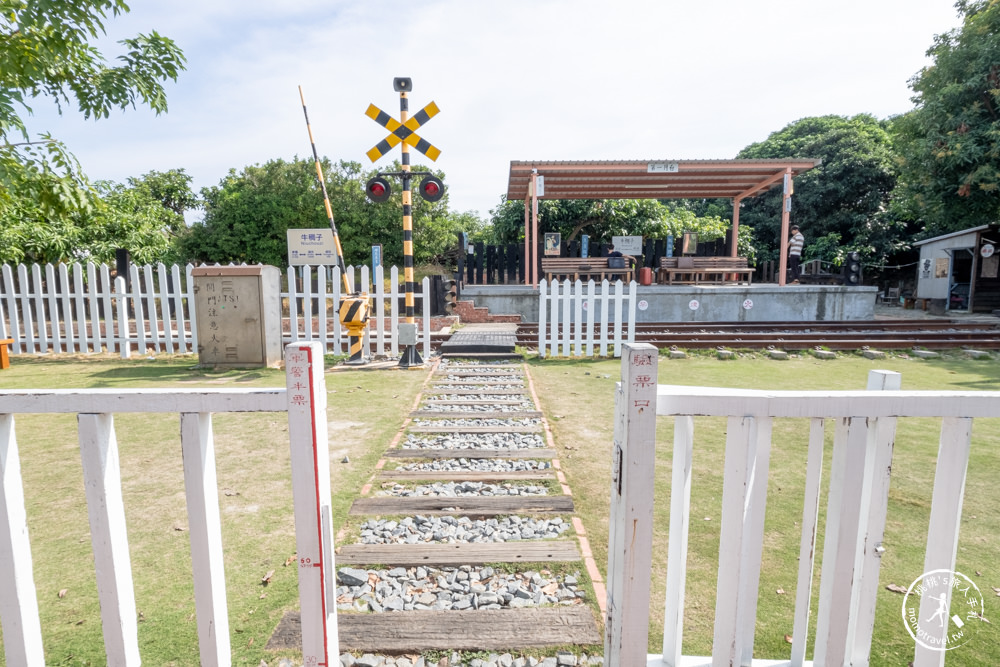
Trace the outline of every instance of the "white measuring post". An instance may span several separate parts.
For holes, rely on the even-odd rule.
[[[658,350],[650,344],[626,344],[622,355],[621,380],[616,397],[610,520],[606,630],[605,635],[605,663],[611,665],[646,665],[647,653],[652,548],[657,378]]]
[[[324,374],[322,345],[317,342],[298,342],[286,346],[285,356],[291,463],[297,551],[304,667],[331,666],[339,653],[335,598],[335,576],[331,508],[328,431],[326,415],[327,399]]]

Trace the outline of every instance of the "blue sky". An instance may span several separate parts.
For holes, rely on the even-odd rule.
[[[443,152],[434,166],[445,171],[452,209],[487,215],[505,191],[510,160],[659,159],[731,158],[744,147],[804,116],[867,113],[883,118],[911,109],[907,80],[928,62],[924,55],[934,36],[959,25],[951,0],[801,0],[797,3],[754,0],[546,0],[379,2],[297,0],[288,4],[255,0],[133,0],[131,14],[108,23],[110,40],[153,29],[174,39],[186,53],[188,70],[168,87],[169,113],[158,117],[143,108],[117,114],[95,123],[71,113],[59,118],[51,104],[38,100],[30,129],[50,132],[67,143],[91,178],[120,181],[153,170],[185,168],[197,188],[214,185],[232,168],[311,153],[296,86],[303,86],[319,154],[371,165],[364,153],[386,135],[364,112],[370,102],[398,117],[398,94],[392,91],[393,76],[412,77],[411,113],[433,100],[442,111],[419,132]],[[399,158],[398,148],[376,164]]]

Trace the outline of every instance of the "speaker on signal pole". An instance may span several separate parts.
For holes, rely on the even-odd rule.
[[[846,256],[842,271],[843,284],[846,286],[857,286],[861,285],[862,277],[862,271],[861,256],[859,252],[855,251],[849,251]]]

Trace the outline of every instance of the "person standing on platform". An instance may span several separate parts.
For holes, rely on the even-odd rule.
[[[623,253],[616,250],[614,244],[609,244],[607,249],[608,251],[606,257],[624,257]],[[619,280],[620,276],[616,274],[613,274],[608,277],[612,281]]]
[[[790,236],[788,244],[788,267],[791,280],[790,284],[799,284],[799,280],[801,269],[801,256],[805,240],[797,225],[790,226]]]

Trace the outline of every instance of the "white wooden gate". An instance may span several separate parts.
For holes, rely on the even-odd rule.
[[[621,280],[610,283],[606,279],[596,284],[593,280],[583,283],[579,280],[574,282],[567,279],[563,282],[542,280],[539,285],[538,347],[540,357],[553,356],[594,356],[596,346],[599,356],[608,356],[608,345],[613,346],[613,357],[622,357],[623,342],[634,342],[636,315],[636,281],[625,284]]]
[[[864,666],[869,664],[882,543],[888,507],[889,481],[897,419],[913,417],[940,417],[941,427],[923,572],[954,571],[974,418],[1000,417],[1000,392],[900,391],[899,374],[873,370],[866,391],[769,391],[657,385],[657,350],[648,344],[626,345],[616,399],[605,652],[606,664],[732,667],[766,665]],[[763,542],[772,423],[775,418],[809,418],[810,430],[790,662],[752,659]],[[712,657],[681,655],[695,416],[727,417],[719,559]],[[674,431],[663,655],[647,656],[654,495],[655,417],[674,416]],[[805,662],[822,473],[825,419],[836,419],[831,467],[813,661]],[[943,666],[946,652],[917,642],[913,667]],[[928,594],[920,599],[919,618],[932,616],[938,603]],[[931,639],[944,646],[947,625]]]
[[[109,665],[140,665],[136,610],[113,414],[136,412],[179,413],[201,665],[223,666],[232,664],[212,423],[212,413],[287,411],[290,449],[302,624],[303,656],[306,665],[332,664],[339,652],[334,595],[334,568],[323,351],[319,343],[298,343],[286,347],[286,389],[86,390],[8,390],[0,394],[0,609],[7,666],[42,667],[45,663],[15,427],[15,415],[27,413],[76,413],[106,652]]]

